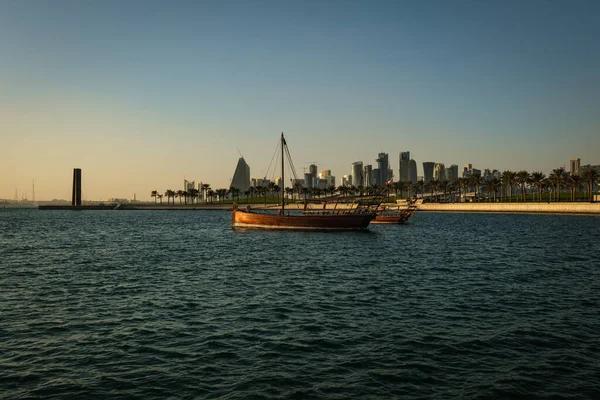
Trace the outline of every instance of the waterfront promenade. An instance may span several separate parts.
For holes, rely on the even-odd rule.
[[[512,203],[432,203],[418,204],[418,211],[441,212],[487,213],[535,213],[558,214],[591,214],[600,215],[600,202],[593,203],[587,202],[570,202],[530,203],[514,202]]]
[[[425,203],[417,202],[418,211],[431,212],[452,212],[475,213],[528,213],[533,214],[537,213],[554,214],[587,214],[600,215],[600,202],[577,202],[525,203],[521,202],[505,203]],[[127,210],[231,210],[232,204],[205,204],[183,205],[156,205],[152,204],[138,205],[121,205],[118,209]],[[253,204],[252,208],[276,208],[277,204]],[[301,209],[305,206],[301,203],[286,204],[286,209]],[[335,207],[342,209],[349,207],[351,205],[341,203],[336,206],[332,203],[327,205],[327,210]],[[240,202],[239,207],[245,207],[246,204]],[[310,208],[316,208],[315,204]],[[399,205],[404,204],[401,201]]]

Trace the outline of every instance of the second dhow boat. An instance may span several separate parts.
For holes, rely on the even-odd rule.
[[[234,204],[232,212],[232,228],[278,229],[305,230],[363,230],[368,228],[369,224],[375,217],[378,204],[356,204],[347,209],[297,210],[286,210],[283,195],[280,209],[276,211],[262,210],[253,210],[249,207],[245,210],[239,209]],[[281,150],[281,172],[282,182],[284,182],[284,164],[285,156],[289,156],[289,151],[283,133],[280,140]]]

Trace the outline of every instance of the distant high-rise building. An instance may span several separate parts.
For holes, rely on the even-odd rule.
[[[380,170],[377,168],[373,169],[372,170],[371,175],[371,179],[372,185],[378,185],[378,184],[380,177]]]
[[[189,181],[184,179],[184,183],[183,188],[184,191],[190,191],[190,189],[195,189],[197,188],[196,183],[195,181]]]
[[[400,152],[399,159],[399,180],[403,182],[410,181],[410,173],[409,169],[410,157],[410,153],[411,152],[408,151],[404,152]]]
[[[486,170],[485,168],[482,176],[486,179],[485,180],[489,181],[493,178],[491,170],[489,168],[486,168]]]
[[[414,184],[415,183],[417,182],[417,166],[416,161],[411,159],[408,164],[408,181]]]
[[[472,175],[473,171],[473,167],[472,164],[464,164],[462,175],[463,178],[468,178]]]
[[[579,175],[580,166],[580,162],[581,162],[580,158],[572,158],[574,159],[570,159],[570,174],[573,175]]]
[[[312,163],[309,167],[309,172],[312,176],[314,181],[315,180],[316,180],[318,175],[317,170],[317,165],[313,164]]]
[[[250,168],[243,158],[244,157],[240,157],[237,164],[231,183],[231,187],[234,187],[241,190],[243,192],[249,189],[250,185]]]
[[[435,165],[434,172],[434,178],[437,180],[442,181],[446,180],[446,176],[445,167],[443,163],[438,163]]]
[[[335,181],[335,177],[331,175],[331,170],[324,170],[319,174],[318,179],[318,187],[322,189],[331,187],[332,186],[336,186]]]
[[[364,186],[363,171],[363,163],[362,161],[358,161],[351,164],[351,173],[353,185],[357,187],[362,186]]]
[[[424,178],[424,183],[429,183],[432,179],[433,181],[434,173],[435,163],[433,162],[423,162]]]
[[[312,188],[316,185],[315,184],[313,181],[313,175],[310,173],[305,173],[304,176],[304,187],[308,188]]]
[[[373,183],[372,177],[372,173],[373,169],[372,170],[372,165],[365,165],[363,169],[363,178],[364,182],[363,185],[364,187],[368,187],[372,185]]]
[[[481,176],[481,170],[473,168],[472,171],[472,175],[476,175]]]
[[[458,165],[454,164],[447,169],[446,170],[446,177],[449,182],[456,181],[458,178]]]
[[[350,175],[343,175],[343,176],[341,179],[341,185],[347,187],[352,186],[352,176]]]
[[[378,154],[378,158],[375,160],[378,164],[378,168],[379,172],[375,183],[380,186],[384,186],[388,178],[389,165],[388,154],[383,152]]]

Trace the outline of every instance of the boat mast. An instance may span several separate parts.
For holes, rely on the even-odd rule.
[[[285,141],[284,136],[282,131],[281,136],[281,152],[282,150],[281,159],[281,179],[282,185],[283,187],[281,192],[282,194],[281,214],[284,215],[285,204],[284,193],[285,195],[285,191],[284,166],[284,151]]]

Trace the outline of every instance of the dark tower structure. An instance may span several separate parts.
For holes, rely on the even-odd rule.
[[[77,168],[74,169],[73,179],[72,202],[72,206],[81,206],[81,169]]]

